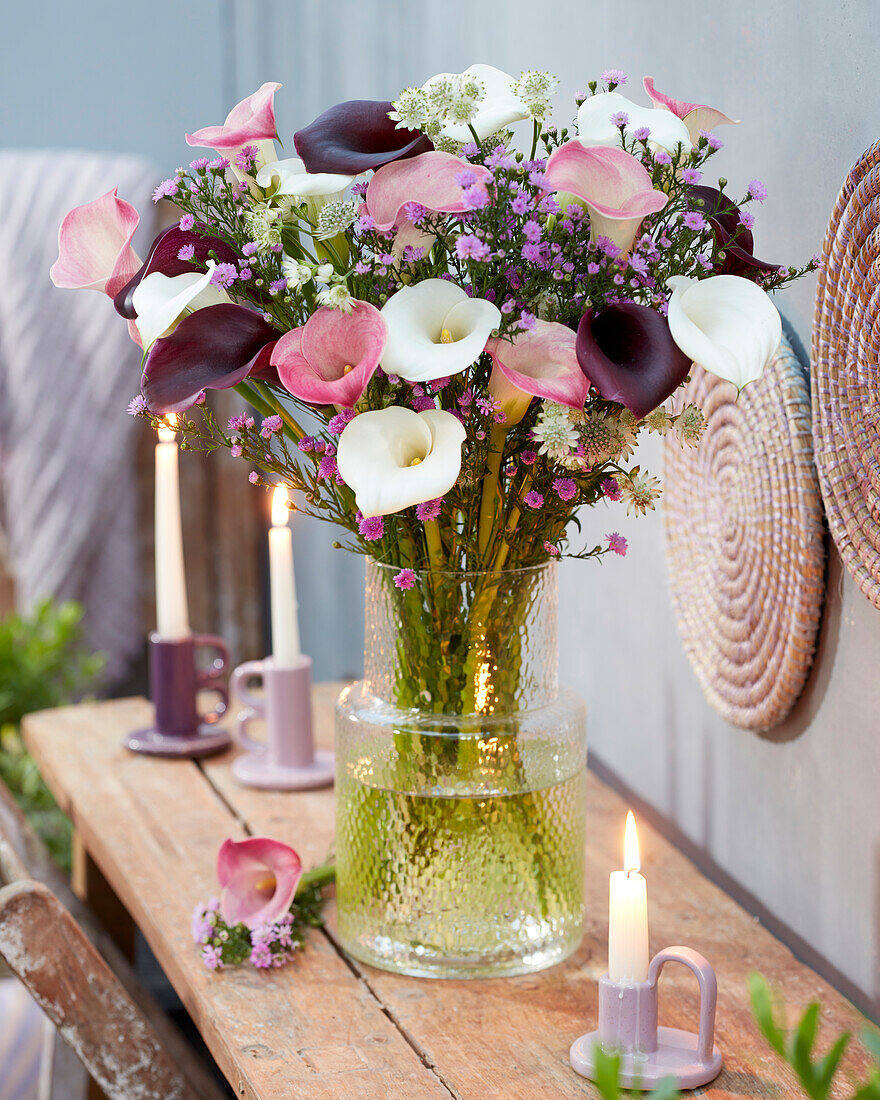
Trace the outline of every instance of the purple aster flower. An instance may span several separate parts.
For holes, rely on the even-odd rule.
[[[621,556],[626,556],[628,544],[627,539],[623,536],[616,532],[605,535],[608,545],[608,549]]]
[[[682,220],[684,225],[691,230],[698,231],[706,228],[706,222],[704,216],[700,213],[691,211],[684,214]]]
[[[365,541],[375,541],[382,538],[384,534],[384,520],[380,515],[375,517],[361,518],[358,523],[359,532]]]
[[[466,143],[462,147],[462,152],[463,156],[470,158],[478,155],[480,151],[479,145],[471,141]]]
[[[546,261],[547,255],[546,244],[539,244],[527,243],[522,247],[521,254],[524,260],[528,262],[543,265]]]
[[[236,166],[243,171],[250,171],[259,153],[259,149],[256,145],[251,144],[243,146],[236,156]]]
[[[256,471],[251,471],[248,479],[251,484],[257,484],[259,480],[259,476]]]
[[[558,556],[560,552],[559,548],[552,543],[545,540],[543,544],[543,547],[546,553],[547,553],[552,557]]]
[[[199,157],[190,162],[189,166],[190,170],[196,171],[200,171],[206,168],[209,163],[209,159],[205,157]]]
[[[429,212],[426,206],[414,201],[405,202],[403,209],[405,217],[416,226],[420,225]]]
[[[403,590],[408,590],[413,588],[415,584],[415,574],[413,570],[409,568],[403,568],[394,578],[394,583],[397,588]]]
[[[335,435],[339,435],[350,421],[355,417],[356,413],[354,408],[348,408],[342,410],[332,417],[328,424],[328,429],[331,434]]]
[[[286,278],[282,277],[271,282],[269,286],[270,294],[274,296],[286,290],[288,283]]]
[[[256,968],[261,969],[270,968],[273,962],[272,953],[267,943],[259,942],[253,948],[250,954],[250,963]]]
[[[378,260],[382,265],[391,266],[395,263],[396,258],[392,252],[382,253],[378,258]]]
[[[233,443],[230,448],[230,453],[232,457],[236,458],[241,457],[242,452],[242,448],[240,443]]]
[[[350,188],[353,195],[361,196],[365,196],[368,185],[367,181],[359,181]]]
[[[136,394],[127,405],[127,411],[130,416],[137,416],[147,411],[147,403],[143,394]]]
[[[210,970],[217,970],[223,968],[222,957],[222,949],[215,946],[208,945],[203,948],[201,956],[203,964]]]
[[[426,395],[417,395],[412,398],[411,403],[412,408],[417,412],[426,411],[437,408],[433,397]]]
[[[459,172],[455,176],[455,180],[461,188],[468,188],[476,182],[477,178],[476,173],[470,168],[466,168]]]
[[[543,507],[544,502],[544,498],[542,494],[534,490],[532,490],[525,495],[523,499],[524,502],[530,509],[537,510]]]
[[[522,313],[518,322],[518,328],[524,331],[531,331],[535,328],[536,322],[536,315],[524,310]]]
[[[437,519],[440,514],[442,507],[442,498],[436,498],[416,505],[416,513],[417,519],[423,522],[429,521]]]
[[[520,457],[523,464],[529,466],[533,465],[537,458],[537,453],[532,450],[524,450]]]
[[[691,185],[695,185],[698,184],[702,177],[702,173],[696,169],[691,167],[682,169],[681,173],[681,177],[684,183]]]
[[[573,479],[567,478],[558,478],[553,481],[552,487],[562,501],[568,501],[573,499],[577,492],[577,486]]]
[[[336,477],[338,471],[335,457],[331,455],[325,455],[320,461],[318,468],[317,476],[319,480],[329,480]]]
[[[177,193],[180,181],[178,177],[171,177],[161,182],[154,190],[152,194],[152,199],[154,203],[158,203],[163,197],[172,197]]]
[[[206,400],[206,391],[202,389],[197,396],[194,403],[197,406],[203,405]]]
[[[229,418],[227,425],[227,430],[232,431],[238,431],[242,429],[246,426],[247,414],[241,413]]]
[[[637,141],[644,142],[648,140],[650,133],[650,128],[642,126],[636,129],[633,136]]]
[[[589,262],[587,265],[587,270],[588,274],[593,275],[597,274],[601,269],[601,264],[594,262]]]
[[[178,251],[177,258],[183,261],[189,261],[193,259],[195,252],[194,244],[183,245]]]
[[[604,70],[600,77],[601,81],[607,84],[625,85],[628,79],[627,75],[621,70],[613,68]]]
[[[525,192],[521,191],[514,197],[511,203],[511,209],[513,213],[519,216],[523,215],[531,208],[532,204],[531,200]]]
[[[489,246],[474,234],[462,234],[456,242],[456,256],[460,259],[472,259],[479,262],[487,261],[491,253]]]
[[[540,241],[543,235],[543,231],[541,225],[533,219],[530,219],[523,224],[522,229],[523,234],[528,241],[534,244]]]
[[[245,266],[239,270],[238,277],[240,281],[249,281],[252,277],[252,272],[250,268]]]
[[[422,259],[426,252],[426,248],[422,246],[405,245],[403,252],[403,258],[405,263],[414,263]]]
[[[752,229],[755,223],[755,219],[751,212],[742,209],[739,213],[739,222],[745,229],[750,230]]]
[[[466,210],[476,210],[484,208],[489,204],[490,200],[489,194],[485,189],[476,186],[467,188],[463,191],[462,198]]]
[[[230,167],[230,163],[229,159],[221,155],[209,162],[208,168],[214,170],[224,170]]]
[[[361,275],[369,273],[371,269],[371,264],[366,261],[358,261],[356,264],[354,269],[355,273]]]
[[[371,231],[375,228],[375,221],[372,216],[365,214],[361,214],[357,219],[355,223],[355,230],[360,233]]]
[[[604,496],[610,500],[616,502],[621,500],[622,495],[618,481],[612,477],[607,477],[600,484],[600,488]]]
[[[540,201],[537,208],[543,213],[550,214],[557,214],[561,209],[555,195],[547,193]]]
[[[545,182],[545,174],[543,169],[534,168],[529,172],[528,179],[529,184],[534,187],[542,187]]]
[[[261,426],[261,436],[265,439],[271,438],[272,434],[282,430],[283,424],[282,416],[275,414],[263,419]]]
[[[748,194],[750,198],[756,201],[763,202],[766,198],[768,193],[766,188],[760,180],[751,180],[748,186]]]
[[[191,214],[184,214],[180,219],[178,224],[181,231],[188,231],[192,229],[195,223],[195,217]]]
[[[238,272],[234,264],[230,263],[221,263],[216,265],[210,280],[211,284],[217,285],[222,288],[228,288],[238,277]]]
[[[468,409],[473,401],[473,390],[469,387],[463,391],[461,396],[457,400],[458,405],[463,409]]]
[[[638,275],[646,275],[648,269],[647,262],[643,257],[635,255],[630,255],[630,266]]]
[[[720,150],[724,145],[723,141],[711,132],[703,130],[699,130],[699,136],[705,138],[710,148],[714,151]]]
[[[654,163],[661,165],[668,165],[671,163],[672,159],[669,153],[665,149],[660,149],[654,153]]]
[[[618,111],[610,116],[610,120],[615,127],[623,128],[629,123],[629,115],[623,111]]]
[[[241,249],[243,255],[248,257],[254,255],[258,250],[258,246],[253,242],[247,242]]]

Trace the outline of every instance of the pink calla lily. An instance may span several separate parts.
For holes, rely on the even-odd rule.
[[[405,204],[409,202],[416,203],[434,212],[461,213],[468,209],[463,188],[457,180],[465,168],[476,178],[470,189],[485,192],[487,183],[493,178],[490,170],[481,165],[465,166],[460,158],[446,152],[432,151],[423,153],[410,159],[395,161],[378,169],[369,183],[365,197],[366,208],[380,231],[390,230],[401,221]]]
[[[187,144],[191,146],[211,148],[217,150],[236,150],[248,144],[257,144],[262,141],[275,139],[277,131],[274,109],[274,94],[282,85],[278,83],[266,82],[256,91],[232,108],[223,125],[207,126],[185,136]]]
[[[59,230],[59,255],[49,272],[55,286],[62,288],[94,289],[113,297],[142,263],[130,245],[140,217],[133,205],[118,197],[116,187],[98,199],[73,209],[64,218]]]
[[[218,852],[217,873],[221,889],[220,908],[223,919],[230,926],[241,922],[251,929],[276,922],[287,912],[294,898],[303,870],[299,855],[287,845],[268,837],[254,837],[237,842],[227,838]]]
[[[142,391],[150,411],[157,414],[183,411],[192,406],[203,389],[230,389],[254,371],[265,377],[269,366],[263,349],[278,338],[278,332],[256,312],[232,303],[224,303],[199,309],[184,318],[169,335],[156,339],[150,348],[145,364]]]
[[[657,310],[632,302],[621,302],[607,307],[598,313],[588,308],[579,324],[576,343],[577,357],[582,371],[603,398],[623,404],[637,417],[643,417],[664,402],[688,376],[692,359],[682,352],[672,337],[667,321]]]
[[[669,199],[664,193],[653,189],[650,175],[638,160],[623,150],[602,146],[586,147],[574,139],[562,145],[549,158],[545,174],[546,184],[551,191],[568,193],[585,202],[590,212],[592,240],[602,235],[612,240],[625,254],[631,246],[644,216],[662,210]]]
[[[377,368],[386,343],[387,333],[385,322],[380,312],[367,302],[355,301],[350,313],[325,307],[317,310],[303,326],[287,333],[279,339],[271,356],[271,363],[277,370],[280,383],[294,396],[310,404],[354,407],[360,399]]]
[[[576,334],[564,325],[537,319],[533,330],[520,334],[513,342],[492,337],[485,347],[494,362],[489,384],[490,393],[500,404],[506,415],[506,423],[510,425],[518,423],[527,410],[533,396],[579,409],[583,407],[591,385],[580,368],[576,352]]]
[[[195,225],[191,231],[184,231],[175,225],[163,231],[154,239],[146,260],[134,273],[126,283],[118,289],[114,297],[114,306],[119,314],[128,319],[134,319],[136,315],[133,303],[134,293],[139,285],[148,275],[158,272],[169,277],[192,272],[206,264],[209,258],[216,258],[217,263],[231,263],[235,265],[241,257],[240,253],[220,239],[209,234],[207,226]],[[180,260],[178,254],[184,245],[191,245],[194,250],[192,260]],[[209,257],[209,253],[214,253],[214,257]]]
[[[732,119],[719,110],[704,104],[691,103],[675,99],[655,90],[653,77],[647,75],[643,80],[644,88],[655,107],[664,107],[683,120],[693,143],[697,144],[700,130],[709,131],[719,124],[739,124],[739,120]]]
[[[388,116],[394,105],[389,101],[354,100],[339,104],[327,110],[309,125],[294,135],[295,148],[309,173],[336,173],[356,175],[400,159],[414,156],[434,148],[431,141],[418,131],[398,128]]]

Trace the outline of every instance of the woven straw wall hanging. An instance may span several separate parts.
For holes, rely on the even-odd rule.
[[[786,338],[760,379],[744,390],[737,401],[735,387],[695,366],[682,398],[700,405],[708,423],[699,447],[683,449],[672,435],[665,439],[665,493],[666,545],[673,601],[684,646],[709,703],[728,721],[743,728],[766,731],[786,718],[803,688],[811,666],[824,598],[824,531],[821,500],[813,459],[809,391],[804,371]]]
[[[813,430],[816,461],[830,530],[848,570],[866,597],[880,608],[880,369],[877,362],[880,334],[880,142],[867,151],[849,173],[833,211],[824,246],[824,266],[818,281],[812,348]]]

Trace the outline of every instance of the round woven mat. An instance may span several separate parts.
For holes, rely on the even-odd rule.
[[[880,608],[880,369],[877,362],[880,337],[880,142],[864,153],[845,181],[830,221],[823,251],[825,264],[818,278],[812,349],[813,430],[816,461],[830,529],[847,568],[865,595]]]
[[[759,381],[747,387],[737,401],[735,387],[695,366],[682,397],[701,406],[708,423],[698,448],[683,448],[672,434],[665,439],[664,505],[667,553],[673,601],[685,649],[709,702],[728,722],[752,730],[767,730],[785,719],[804,686],[812,662],[824,598],[824,528],[817,476],[813,462],[809,389],[804,373],[789,343],[785,339]]]

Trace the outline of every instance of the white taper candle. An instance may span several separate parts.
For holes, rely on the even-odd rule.
[[[178,463],[178,448],[173,427],[159,428],[159,439],[155,452],[155,577],[157,633],[163,640],[170,641],[187,637],[190,633],[188,614],[181,521]]]
[[[292,531],[288,525],[289,515],[287,489],[279,485],[274,492],[272,511],[272,526],[269,532],[271,624],[272,634],[272,656],[277,667],[289,667],[297,663],[301,655],[292,546]]]

